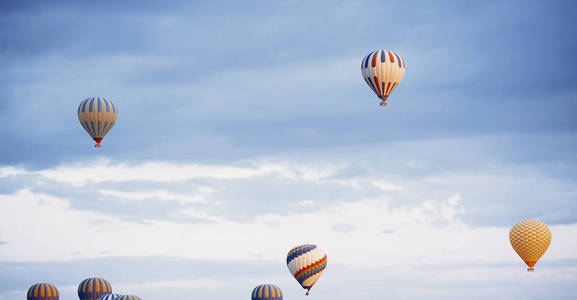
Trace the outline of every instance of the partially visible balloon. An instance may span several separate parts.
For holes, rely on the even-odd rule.
[[[324,271],[327,265],[327,254],[314,244],[307,244],[295,247],[288,252],[286,261],[289,270],[294,277],[304,289],[308,289],[306,295],[309,295],[309,292],[312,287],[320,277]]]
[[[142,300],[141,298],[136,296],[130,295],[123,295],[119,297],[114,300]]]
[[[111,101],[101,97],[92,97],[86,99],[80,103],[78,110],[78,117],[79,121],[83,127],[93,139],[97,143],[94,147],[101,147],[100,143],[104,137],[116,123],[118,112],[116,105]]]
[[[270,284],[264,284],[258,286],[253,289],[251,300],[283,300],[283,296],[282,292],[280,288],[274,285]]]
[[[102,296],[97,300],[116,300],[122,295],[116,294],[107,294]]]
[[[39,283],[31,286],[27,293],[27,300],[59,300],[59,291],[54,285],[46,283]]]
[[[103,279],[99,278],[89,278],[84,280],[79,284],[78,289],[78,296],[80,300],[97,300],[104,295],[109,294],[113,291],[109,282]]]
[[[548,226],[541,222],[534,220],[525,220],[527,221],[522,221],[516,224],[510,229],[509,236],[510,242],[513,248],[526,264],[529,266],[528,271],[533,272],[534,270],[534,266],[546,251],[551,243],[552,236],[551,231]]]
[[[394,52],[386,50],[380,50],[369,53],[361,62],[361,69],[363,78],[376,95],[381,99],[380,106],[386,106],[386,101],[389,96],[396,88],[403,77],[405,70],[405,65],[404,60],[401,56]]]

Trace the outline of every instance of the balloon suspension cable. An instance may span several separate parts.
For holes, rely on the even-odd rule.
[[[534,268],[532,267],[530,267],[526,270],[529,272],[534,272]]]

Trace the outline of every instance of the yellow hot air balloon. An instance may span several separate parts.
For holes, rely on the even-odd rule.
[[[80,103],[78,110],[78,118],[80,123],[96,143],[95,147],[101,147],[100,143],[103,138],[116,123],[118,112],[116,105],[111,101],[101,97],[92,97],[86,99]]]
[[[529,266],[528,271],[533,272],[534,270],[534,266],[546,251],[550,244],[552,237],[551,231],[548,226],[541,222],[534,220],[525,220],[527,221],[522,221],[514,225],[511,229],[509,235],[510,242],[513,248],[526,264]]]

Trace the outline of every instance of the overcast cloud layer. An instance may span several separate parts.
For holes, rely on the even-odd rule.
[[[294,245],[313,241],[328,252],[328,268],[311,293],[317,299],[572,299],[577,281],[577,112],[576,3],[569,1],[486,1],[482,2],[432,1],[393,2],[375,1],[266,1],[224,2],[165,1],[157,3],[34,1],[1,1],[0,6],[0,182],[0,299],[20,299],[32,283],[43,281],[56,283],[64,299],[75,299],[76,285],[86,277],[101,276],[109,280],[116,292],[141,295],[144,299],[247,298],[254,285],[270,281],[282,287],[286,300],[305,296],[284,265],[285,253]],[[360,77],[359,62],[368,52],[383,48],[398,51],[407,62],[407,73],[384,110]],[[533,275],[529,274],[508,243],[508,228],[522,219],[538,219],[550,225],[554,241]],[[119,106],[119,120],[98,151],[76,120],[76,105],[89,96],[106,96]]]

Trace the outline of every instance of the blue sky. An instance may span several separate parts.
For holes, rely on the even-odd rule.
[[[328,252],[329,267],[312,292],[316,299],[380,299],[386,296],[399,299],[572,298],[577,276],[577,117],[577,79],[575,2],[567,1],[486,1],[480,2],[434,1],[388,2],[382,1],[178,1],[119,3],[110,1],[71,3],[64,1],[4,1],[0,2],[0,140],[0,300],[22,297],[29,286],[38,281],[54,282],[61,290],[63,299],[74,299],[75,286],[87,276],[103,276],[120,292],[140,295],[147,299],[171,299],[248,297],[254,285],[269,281],[281,286],[288,300],[304,296],[282,262],[287,251],[298,243],[315,242]],[[408,69],[384,110],[360,76],[360,59],[375,49],[392,49],[403,56]],[[553,231],[553,244],[530,277],[508,243],[508,229],[519,220],[535,218],[548,223]],[[118,122],[97,150],[76,119],[77,104],[89,96],[103,96],[115,102],[120,112]]]

